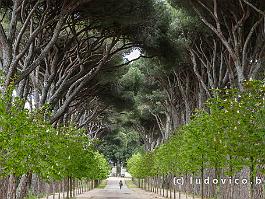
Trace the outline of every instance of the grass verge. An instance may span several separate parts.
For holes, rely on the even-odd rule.
[[[125,182],[127,186],[129,189],[132,188],[139,188],[131,181],[133,180],[125,180]]]
[[[107,180],[102,180],[101,182],[96,188],[100,189],[104,189],[105,188],[107,184]]]

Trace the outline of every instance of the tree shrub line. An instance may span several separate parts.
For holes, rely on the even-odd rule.
[[[94,148],[93,143],[86,134],[84,130],[79,129],[72,125],[55,128],[48,122],[44,118],[49,116],[45,108],[31,112],[21,107],[23,103],[18,99],[13,99],[12,95],[6,95],[0,97],[0,126],[1,130],[0,137],[0,178],[9,178],[9,181],[13,181],[13,187],[9,185],[9,194],[17,194],[18,199],[18,192],[26,188],[20,181],[21,186],[17,184],[19,179],[24,176],[28,182],[33,174],[36,174],[43,179],[47,181],[62,180],[65,178],[99,180],[106,178],[109,172],[109,166],[107,160]],[[30,183],[23,183],[26,186]]]
[[[171,174],[175,176],[194,175],[198,175],[203,179],[205,169],[212,168],[215,172],[215,178],[220,179],[221,175],[232,176],[243,169],[249,168],[249,179],[252,184],[250,184],[250,198],[254,198],[254,184],[256,176],[264,173],[263,167],[265,162],[265,89],[264,82],[258,81],[245,82],[243,92],[236,89],[220,89],[215,90],[215,96],[207,101],[204,110],[197,110],[192,119],[187,125],[181,127],[167,142],[162,144],[153,151],[142,154],[136,154],[128,160],[128,168],[133,177],[138,178],[144,178],[158,175],[161,176]],[[220,182],[215,191],[215,196],[218,197],[220,190]],[[201,194],[203,198],[203,184],[202,182]]]

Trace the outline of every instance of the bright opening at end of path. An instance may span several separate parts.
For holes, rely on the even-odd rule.
[[[129,61],[139,58],[141,56],[141,52],[140,49],[136,48],[135,48],[129,53],[124,55],[124,59],[127,59]]]

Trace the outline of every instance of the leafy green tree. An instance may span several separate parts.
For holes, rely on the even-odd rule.
[[[121,129],[117,129],[110,134],[106,136],[100,141],[99,142],[98,147],[99,151],[103,154],[111,161],[115,163],[119,162],[123,162],[126,166],[126,162],[128,158],[141,149],[140,142],[139,134],[135,131],[130,129],[126,129],[120,128]]]
[[[221,170],[227,171],[227,174],[232,175],[246,167],[250,168],[250,179],[253,183],[255,177],[258,172],[265,172],[260,169],[264,163],[264,139],[265,135],[264,128],[264,103],[265,91],[264,83],[260,81],[250,81],[244,83],[244,92],[237,89],[230,89],[216,90],[216,96],[207,102],[208,111],[198,110],[189,123],[178,130],[177,134],[172,136],[167,142],[159,146],[154,152],[145,154],[135,154],[128,162],[128,166],[134,177],[142,178],[150,175],[147,169],[153,168],[153,173],[161,175],[172,173],[176,175],[183,174],[200,174],[203,180],[205,168],[214,168],[216,172],[216,177],[219,178],[221,174]],[[254,187],[251,185],[251,198],[254,198]],[[216,194],[218,195],[220,190],[218,188]],[[204,193],[202,188],[202,196],[203,198]],[[152,156],[152,161],[148,158]]]
[[[149,153],[143,154],[138,153],[134,155],[129,159],[127,164],[128,166],[128,170],[132,175],[133,177],[140,178],[150,177],[156,175],[153,172],[152,165],[153,167],[153,153],[151,152],[147,152]]]

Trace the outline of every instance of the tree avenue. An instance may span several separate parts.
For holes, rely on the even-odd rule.
[[[0,199],[21,199],[66,192],[66,198],[74,197],[79,193],[92,188],[109,175],[110,167],[118,165],[127,166],[136,184],[145,189],[171,198],[182,197],[220,198],[227,199],[263,199],[265,195],[264,187],[265,141],[264,79],[265,55],[265,2],[257,0],[113,0],[53,0],[0,0],[0,186]]]
[[[62,188],[67,191],[67,197],[72,197],[77,183],[82,183],[84,179],[89,180],[100,180],[106,178],[109,172],[108,160],[95,149],[96,143],[92,140],[98,138],[102,132],[108,132],[108,126],[104,123],[111,106],[101,95],[100,90],[116,78],[106,79],[110,73],[115,74],[119,67],[125,64],[121,58],[122,53],[132,47],[139,45],[137,41],[130,41],[129,37],[133,36],[125,33],[142,21],[141,10],[148,7],[139,2],[122,2],[127,9],[114,14],[113,11],[119,9],[119,4],[114,1],[105,1],[104,5],[108,5],[109,9],[102,8],[102,4],[95,1],[68,1],[64,0],[52,1],[38,1],[16,0],[14,1],[0,1],[1,11],[0,35],[1,55],[1,143],[1,169],[1,198],[24,198],[29,194],[37,195],[41,192],[51,193],[49,187],[40,188],[40,183],[59,181],[63,180],[63,184],[51,183],[53,192]],[[138,22],[132,21],[132,15],[139,13]],[[125,18],[129,24],[124,23]],[[76,179],[82,180],[76,183]]]
[[[167,142],[151,152],[153,155],[153,160],[148,160],[149,154],[138,154],[132,157],[128,162],[129,169],[134,176],[140,178],[151,177],[155,174],[166,175],[172,174],[179,176],[188,174],[197,176],[204,178],[203,170],[213,168],[215,171],[215,178],[220,180],[220,175],[224,173],[227,175],[232,176],[237,172],[244,168],[248,167],[250,171],[250,179],[254,184],[257,173],[264,174],[264,170],[262,169],[265,149],[264,148],[264,90],[264,83],[255,81],[245,83],[244,92],[234,89],[217,90],[218,95],[207,102],[207,112],[201,110],[196,113],[188,124],[180,128],[177,134],[172,136]],[[215,196],[219,197],[218,188],[217,186]],[[251,195],[253,196],[254,187],[251,187]],[[148,170],[145,172],[144,164]],[[203,196],[203,188],[201,193]]]
[[[101,180],[107,177],[109,170],[109,166],[104,156],[98,153],[92,145],[92,141],[85,133],[84,129],[78,129],[74,126],[62,127],[56,129],[51,125],[43,120],[43,110],[31,113],[26,110],[21,110],[21,101],[14,99],[12,103],[7,105],[5,101],[11,101],[1,96],[1,118],[0,122],[2,131],[1,136],[1,177],[5,177],[9,176],[8,193],[7,198],[24,198],[27,193],[27,189],[32,179],[33,174],[38,176],[48,181],[55,180],[61,180],[67,177],[80,179],[84,178]],[[17,182],[17,176],[22,176],[20,181]],[[7,106],[11,106],[8,110],[7,111]],[[15,186],[19,182],[19,186]]]

